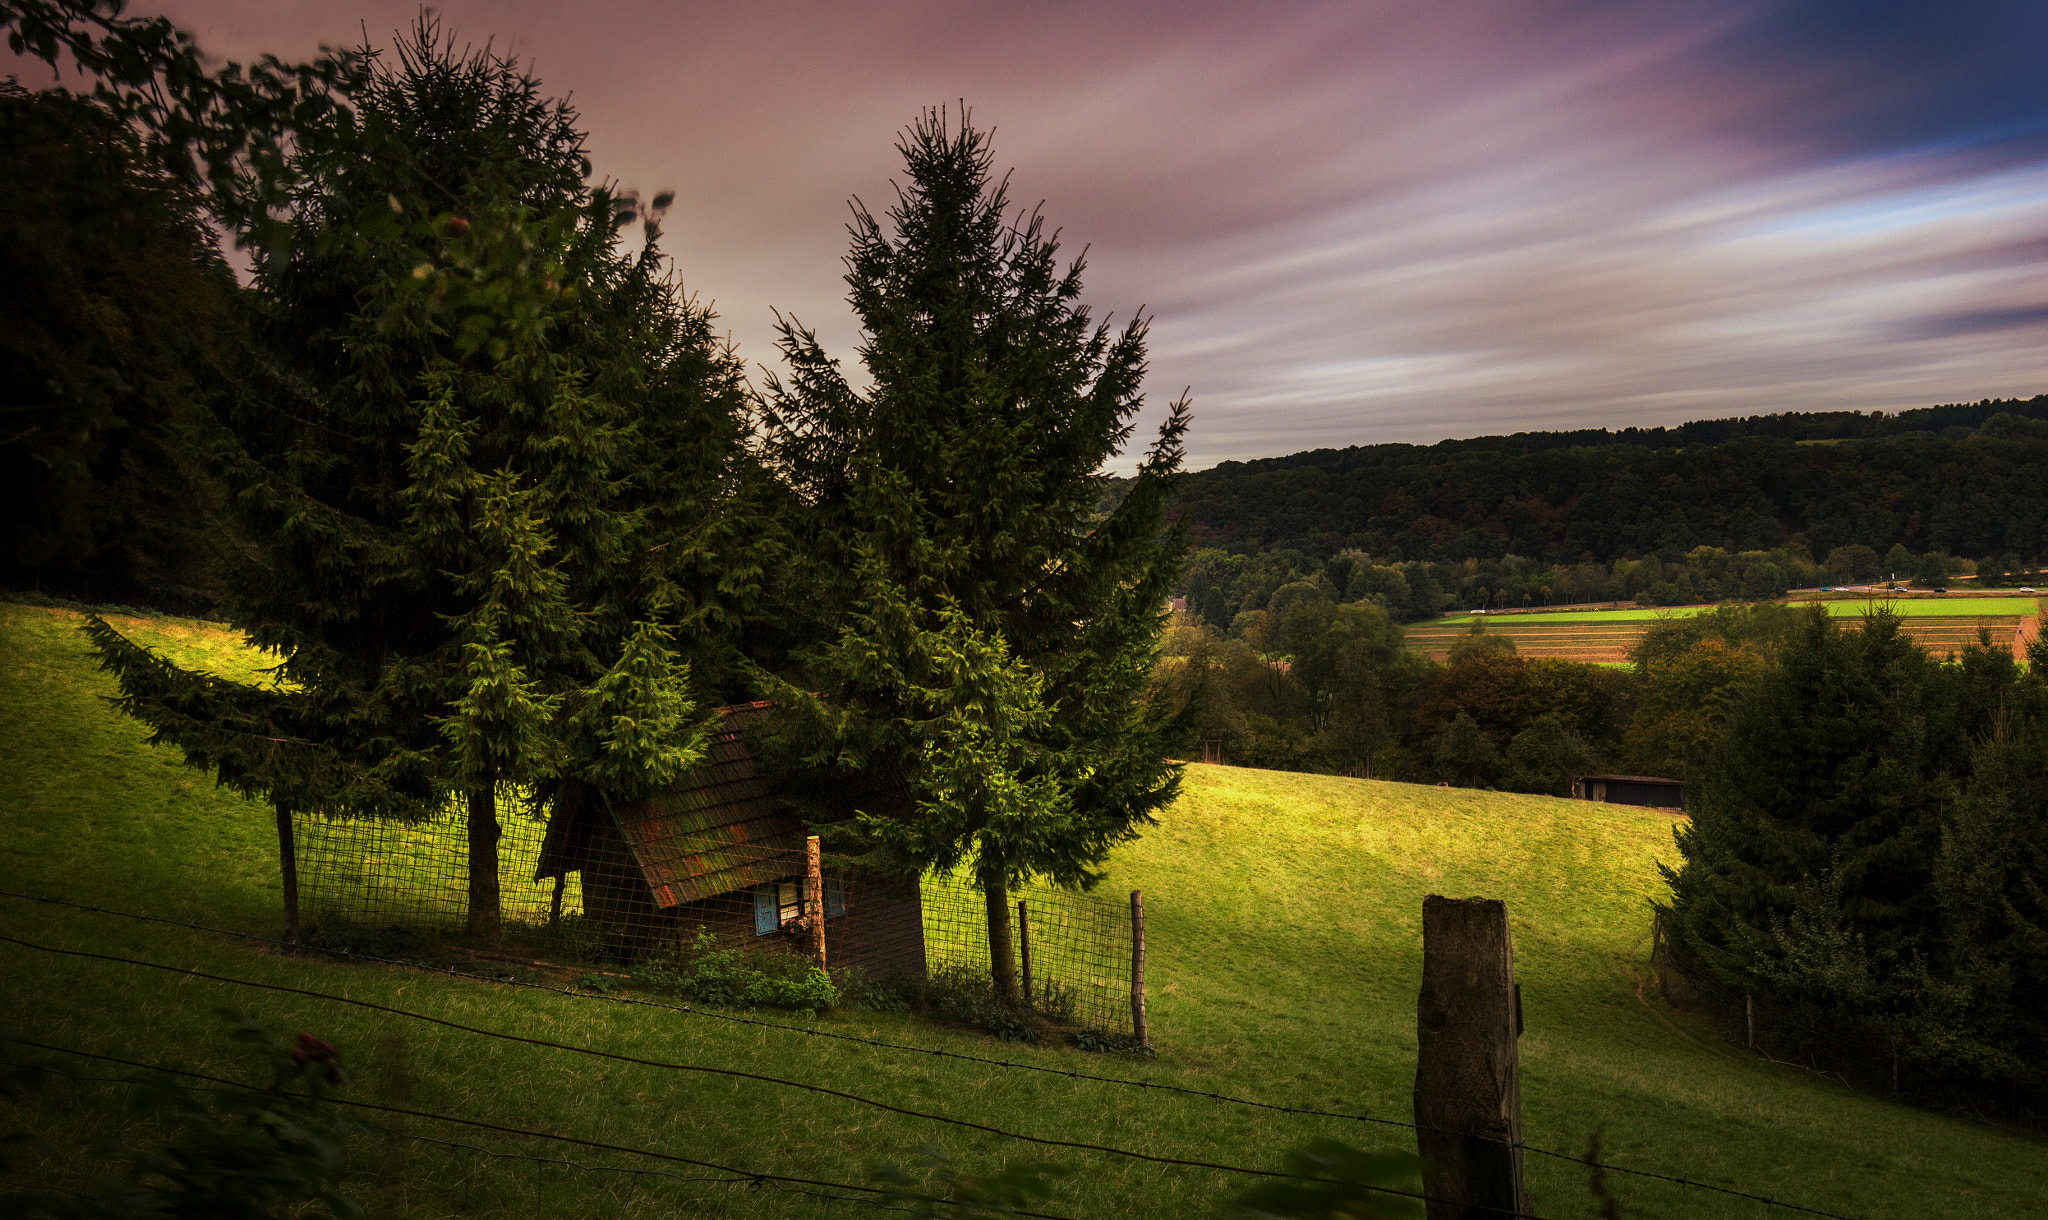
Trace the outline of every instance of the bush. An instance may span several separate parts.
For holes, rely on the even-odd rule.
[[[795,956],[757,952],[744,956],[738,949],[720,947],[716,937],[700,926],[693,943],[693,952],[685,961],[673,965],[656,961],[634,971],[632,983],[644,989],[673,995],[686,1001],[716,1007],[746,1006],[780,1008],[812,1014],[838,1005],[842,996],[829,973]]]
[[[1037,1041],[1040,1028],[1031,1020],[1028,1008],[1008,1004],[1000,998],[986,969],[973,966],[953,965],[940,967],[930,972],[920,991],[920,1008],[938,1019],[987,1031],[1004,1040]]]

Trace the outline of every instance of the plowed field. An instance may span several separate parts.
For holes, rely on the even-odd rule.
[[[1559,613],[1488,616],[1486,631],[1513,640],[1521,656],[1557,657],[1584,662],[1617,663],[1627,661],[1627,651],[1657,620],[1641,611],[1588,611],[1581,618]],[[1979,640],[1979,630],[1987,631],[1993,648],[2019,651],[2038,631],[2038,616],[2013,613],[2017,609],[2034,607],[2031,599],[1984,599],[1978,608],[1961,599],[1938,606],[1951,613],[1931,614],[1936,605],[1913,603],[1913,612],[1902,615],[1903,632],[1938,656],[1958,651]],[[1407,628],[1407,646],[1437,660],[1445,660],[1452,641],[1469,628],[1470,617],[1462,616]],[[1847,629],[1859,626],[1853,614],[1837,614]],[[1985,613],[1993,608],[2006,613]]]

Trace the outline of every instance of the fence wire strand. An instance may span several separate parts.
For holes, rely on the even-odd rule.
[[[288,949],[312,948],[318,952],[405,968],[424,970],[480,982],[543,990],[576,998],[642,1006],[860,1044],[880,1049],[960,1060],[986,1066],[1037,1072],[1097,1083],[1150,1090],[1295,1115],[1339,1119],[1414,1131],[1424,1129],[1416,1123],[1358,1112],[1335,1111],[1286,1105],[1183,1086],[1102,1075],[890,1042],[663,1002],[554,987],[544,984],[500,978],[343,950],[290,945],[283,941],[246,932],[0,889],[0,896],[248,940]],[[1586,1158],[1519,1142],[1513,1146],[1536,1155],[1589,1168],[1752,1201],[1772,1207],[1834,1220],[1853,1220],[1857,1218],[1730,1187]]]

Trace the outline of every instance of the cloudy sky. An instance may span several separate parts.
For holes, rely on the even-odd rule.
[[[582,111],[598,173],[645,191],[677,190],[665,237],[688,287],[712,301],[748,359],[772,364],[771,309],[792,313],[849,356],[858,338],[840,280],[848,197],[888,205],[896,134],[924,106],[968,101],[1024,203],[1039,202],[1071,250],[1089,247],[1088,300],[1099,313],[1151,312],[1153,402],[1193,387],[1192,466],[1325,447],[1571,426],[1622,426],[1781,410],[1893,408],[2048,392],[2048,7],[2037,0],[1803,3],[1500,0],[1262,4],[924,0],[581,3],[455,0],[438,9],[461,36],[514,52]],[[412,0],[162,0],[166,11],[223,57],[306,56],[322,43],[385,42],[418,11]]]

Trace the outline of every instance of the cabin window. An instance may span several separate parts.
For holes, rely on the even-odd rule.
[[[755,935],[767,935],[794,924],[801,924],[803,914],[801,881],[792,880],[761,885],[754,892]],[[842,916],[847,910],[843,885],[837,879],[827,879],[825,896],[825,914],[828,919]]]

